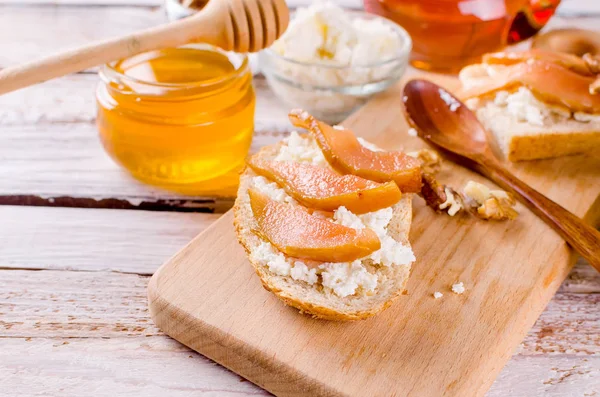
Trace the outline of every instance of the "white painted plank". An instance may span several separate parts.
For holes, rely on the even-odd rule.
[[[97,76],[79,74],[48,82],[0,97],[0,124],[3,132],[0,136],[0,157],[4,165],[0,169],[0,196],[34,196],[56,200],[60,197],[77,198],[73,204],[67,200],[57,201],[57,205],[114,206],[136,207],[143,203],[147,206],[179,206],[178,200],[183,200],[183,204],[222,212],[231,206],[234,190],[206,192],[205,196],[191,197],[154,188],[135,181],[108,157],[101,146],[94,123],[95,113],[94,89],[97,83]],[[251,151],[280,140],[290,128],[286,115],[288,109],[275,98],[264,79],[259,77],[255,79],[257,102],[255,121],[255,136]],[[0,198],[0,202],[6,204],[18,203],[22,199],[16,200]],[[117,199],[116,203],[97,203],[92,200]],[[172,203],[155,204],[165,199]],[[224,199],[214,199],[216,195]]]
[[[268,396],[268,393],[240,377],[167,337],[147,337],[104,339],[29,339],[0,337],[0,383],[3,395],[15,397],[44,396],[78,397],[85,396],[119,396],[174,397],[207,396],[219,397]]]
[[[148,3],[154,5],[163,3],[158,0],[91,0],[87,1],[65,0],[63,4],[95,4],[82,7],[23,6],[23,0],[0,0],[0,67],[5,67],[44,56],[63,50],[87,44],[93,41],[122,35],[167,22],[164,7],[134,7]],[[343,5],[359,9],[362,5],[361,0],[337,0]],[[291,7],[310,4],[313,0],[298,0],[290,3]],[[55,1],[34,0],[37,4],[53,4]],[[132,6],[121,6],[130,2]],[[104,4],[110,6],[96,6]]]
[[[150,6],[159,6],[163,4],[163,0],[0,0],[0,4],[17,5],[70,5],[83,6],[106,5]],[[573,15],[580,16],[587,14],[600,13],[600,3],[593,0],[563,0],[559,9],[559,15],[564,16],[569,16]],[[359,0],[333,0],[337,3],[350,8],[363,8],[363,3]],[[314,0],[287,0],[288,6],[293,7],[304,6],[312,3]]]
[[[563,283],[558,292],[586,293],[591,293],[600,292],[600,273],[582,259],[580,259],[575,266],[567,278]]]
[[[21,62],[28,61],[63,50],[86,44],[96,40],[118,36],[165,22],[167,17],[161,7],[62,7],[40,6],[36,7],[2,6],[0,12],[0,67],[4,67]]]
[[[600,391],[600,356],[584,357],[564,355],[566,356],[551,357],[537,356],[531,357],[515,356],[507,364],[487,394],[487,397],[585,397],[599,396]]]
[[[79,397],[83,395],[106,396],[120,395],[153,397],[206,396],[266,396],[270,394],[200,355],[165,337],[111,339],[44,339],[0,338],[0,381],[5,390],[11,390],[11,396],[18,397],[37,395],[59,395],[63,397]],[[555,357],[531,357],[515,356],[507,365],[486,396],[491,397],[572,397],[597,396],[596,392],[600,389],[600,357],[559,356]]]
[[[0,336],[5,337],[46,338],[103,338],[162,335],[161,331],[152,323],[148,312],[146,290],[149,277],[136,275],[106,272],[45,271],[1,270],[0,275],[0,314]]]
[[[11,268],[80,270],[95,271],[107,270],[150,275],[164,262],[220,216],[216,214],[136,211],[124,210],[5,206],[0,206],[1,225],[0,230],[0,267]]]
[[[27,271],[5,271],[0,271],[0,302],[6,302],[0,306],[0,382],[15,391],[15,396],[23,396],[42,387],[52,396],[57,389],[62,396],[81,395],[83,388],[94,391],[101,385],[108,396],[118,391],[151,396],[174,395],[185,392],[220,396],[235,392],[239,395],[267,394],[248,383],[241,385],[238,377],[162,335],[149,319],[146,301],[146,287],[148,278],[135,275],[99,272]],[[600,351],[596,308],[600,300],[598,294],[560,294],[544,313],[492,387],[489,396],[582,396],[598,387]],[[27,389],[18,388],[16,384],[28,385]]]
[[[0,126],[13,126],[25,124],[32,124],[39,125],[65,123],[77,123],[90,124],[95,121],[96,114],[95,91],[100,78],[94,73],[71,75],[0,96]],[[262,76],[256,76],[253,81],[257,99],[256,110],[256,130],[260,133],[270,131],[276,131],[287,130],[289,126],[287,119],[287,107],[277,99]]]
[[[160,6],[165,2],[162,0],[0,0],[0,5],[38,6],[42,5],[47,6],[80,6],[84,7],[99,6],[129,6],[152,7]]]
[[[583,17],[592,15],[596,16],[600,15],[600,3],[596,0],[562,0],[560,5],[558,9],[558,15],[565,17],[575,16],[579,16]]]
[[[0,302],[4,302],[0,307],[0,335],[7,337],[56,338],[105,338],[162,335],[150,319],[147,306],[146,288],[149,278],[145,276],[108,272],[1,270],[0,275]],[[597,306],[600,302],[600,294],[579,294],[559,293],[544,312],[517,351],[520,356],[559,356],[565,354],[589,357],[600,356],[600,323],[597,316]]]
[[[151,275],[156,268],[220,216],[216,214],[159,212],[101,209],[88,209],[49,207],[0,206],[0,242],[0,267],[9,268],[49,269],[99,271],[106,270]],[[560,289],[560,293],[600,293],[600,273],[580,259]]]
[[[11,6],[1,6],[0,19],[0,68],[53,53],[58,51],[92,42],[92,41],[121,35],[166,22],[166,15],[162,7],[134,7],[122,6],[114,7],[91,6],[85,7]],[[592,18],[588,13],[578,18],[556,17],[551,20],[548,28],[571,26],[589,29],[599,29],[600,15]],[[362,0],[342,0],[340,4],[353,8],[362,8]],[[296,0],[290,3],[292,7],[309,5],[313,0]],[[155,1],[153,0],[138,0],[142,1]],[[21,0],[13,0],[20,3]],[[96,0],[101,2],[106,0]]]
[[[57,205],[76,206],[80,203],[84,206],[111,207],[117,206],[151,208],[153,203],[159,206],[192,206],[222,212],[231,207],[235,190],[229,189],[223,192],[212,188],[203,196],[188,196],[156,188],[137,182],[111,160],[100,145],[94,124],[53,124],[49,125],[5,127],[0,135],[0,155],[3,165],[0,169],[0,204],[14,204],[13,196],[37,196],[46,200],[44,204],[54,201]],[[252,152],[265,145],[273,143],[281,139],[283,134],[275,132],[257,133],[253,141]],[[61,197],[74,198],[62,200]],[[115,199],[116,203],[110,202]]]
[[[164,0],[0,0],[0,5],[57,5],[80,6],[96,6],[100,5],[105,6],[160,6],[164,4]],[[330,0],[345,7],[352,8],[362,8],[363,4],[361,0]],[[287,0],[286,2],[290,8],[295,8],[301,6],[305,6],[313,3],[315,0]]]

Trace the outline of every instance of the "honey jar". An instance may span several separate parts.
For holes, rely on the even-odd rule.
[[[242,165],[250,147],[252,137],[255,105],[255,95],[252,85],[252,76],[246,55],[228,53],[209,45],[196,44],[146,53],[105,65],[100,72],[101,81],[97,89],[97,125],[103,146],[113,159],[141,181],[172,190],[193,193],[205,191],[204,182],[213,184],[222,176],[235,174]]]

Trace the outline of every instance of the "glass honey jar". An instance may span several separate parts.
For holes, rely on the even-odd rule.
[[[369,12],[388,18],[405,28],[411,36],[413,43],[413,49],[410,59],[412,66],[421,69],[442,72],[457,72],[465,65],[479,62],[484,53],[498,51],[507,45],[514,44],[534,35],[549,21],[561,0],[363,0],[365,9]]]
[[[228,53],[210,45],[195,44],[146,53],[105,65],[100,72],[101,81],[97,89],[97,125],[103,146],[113,159],[141,181],[167,189],[193,194],[207,191],[205,184],[211,184],[213,188],[220,185],[219,178],[235,175],[242,166],[251,144],[254,120],[255,94],[252,85],[252,76],[246,55]]]

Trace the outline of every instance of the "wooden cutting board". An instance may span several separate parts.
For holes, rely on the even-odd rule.
[[[390,308],[374,318],[352,323],[337,323],[311,319],[284,305],[273,295],[263,289],[234,234],[231,210],[160,268],[150,281],[148,292],[151,315],[156,324],[170,336],[279,396],[481,396],[485,393],[569,272],[576,257],[563,241],[529,211],[520,206],[520,216],[513,222],[485,222],[467,215],[452,217],[434,213],[415,197],[414,219],[410,237],[417,258],[408,286],[408,294],[399,298]],[[600,156],[578,157],[523,163],[512,166],[513,171],[532,186],[594,225],[600,218]],[[383,147],[413,149],[424,146],[418,139],[407,135],[407,126],[402,115],[400,86],[375,99],[344,123],[360,135]],[[460,188],[470,178],[484,183],[483,178],[452,164],[446,164],[438,179]],[[459,296],[451,292],[449,287],[458,280],[464,283],[467,292]],[[447,78],[440,82],[451,90],[457,81]],[[443,298],[435,300],[432,295],[436,291],[443,292]]]

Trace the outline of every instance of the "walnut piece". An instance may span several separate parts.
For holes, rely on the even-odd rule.
[[[422,149],[420,150],[406,153],[407,155],[418,159],[421,163],[421,167],[423,171],[430,174],[434,174],[438,172],[441,168],[442,161],[440,155],[436,151],[429,149]]]
[[[455,215],[463,209],[463,205],[459,194],[455,192],[452,188],[441,184],[430,174],[424,171],[422,178],[422,186],[421,195],[424,199],[427,205],[434,209],[436,211],[448,210],[446,212],[451,216]]]
[[[502,190],[490,190],[487,186],[470,180],[463,189],[463,200],[468,210],[480,218],[487,220],[510,220],[514,219],[518,216],[518,212],[514,208],[516,201],[512,195]]]
[[[440,204],[439,209],[443,210],[447,208],[448,215],[453,216],[460,212],[464,207],[461,199],[459,194],[449,187],[444,188],[446,196],[446,200],[444,203]]]

